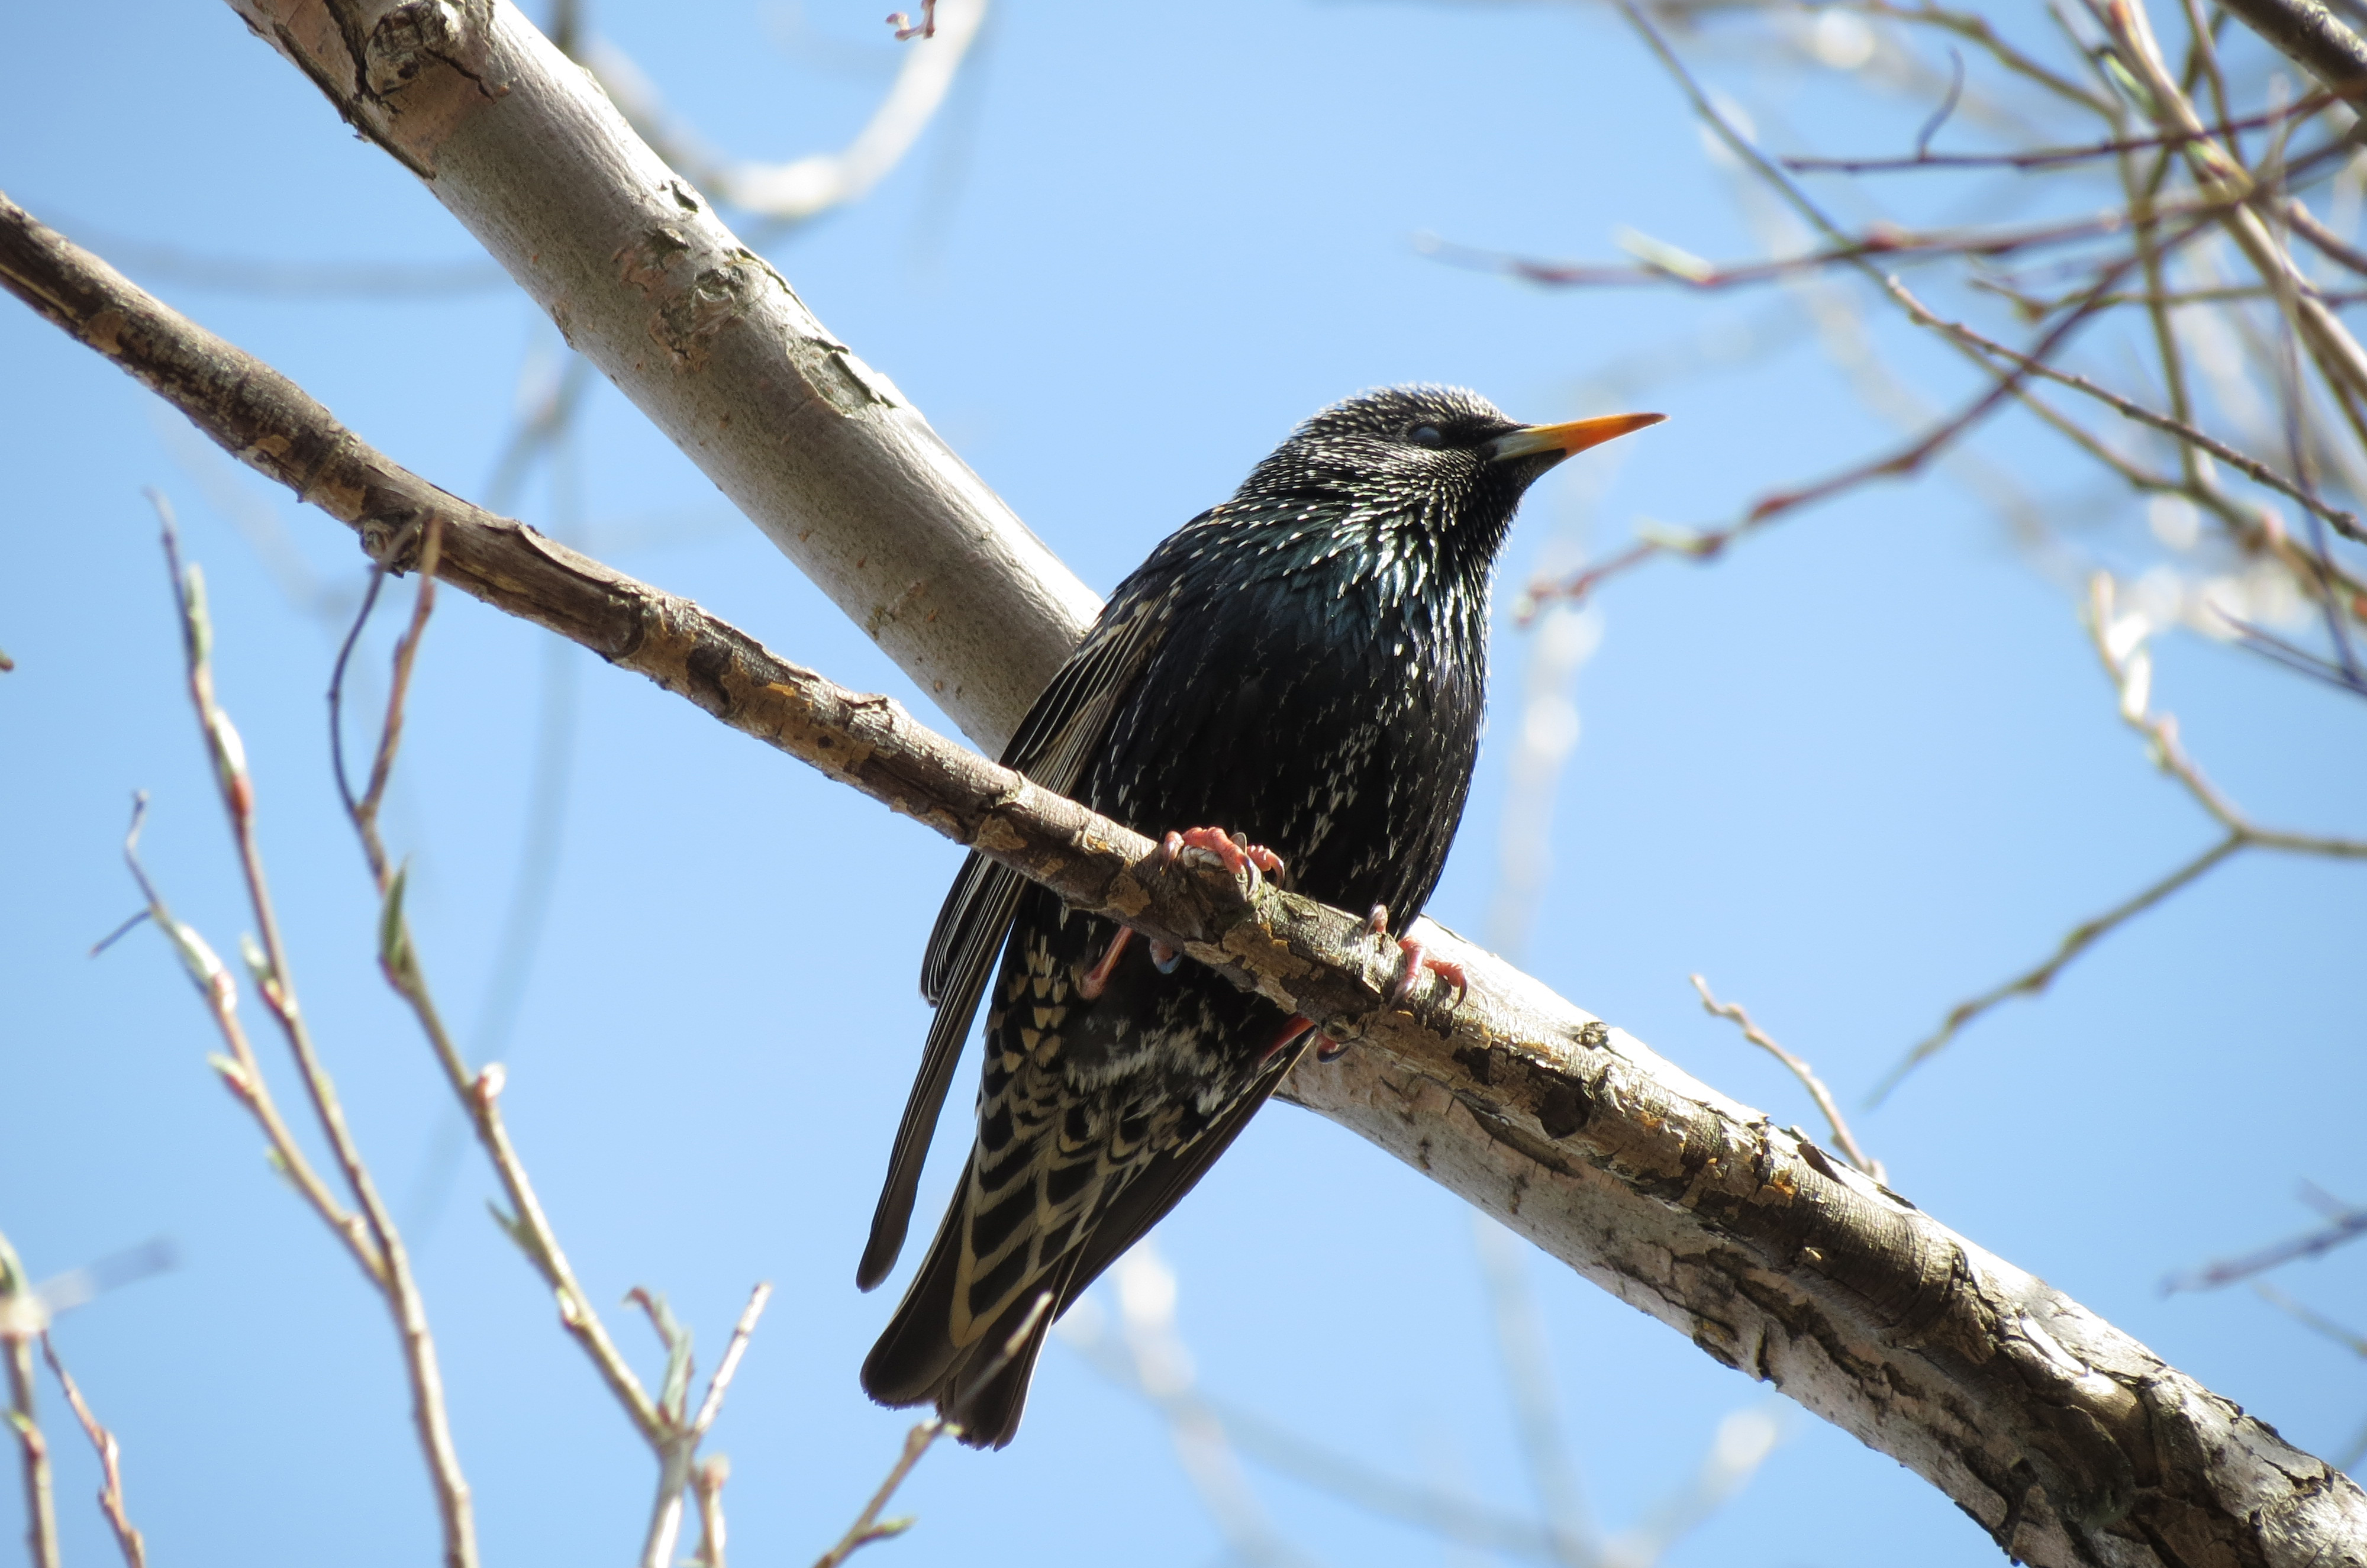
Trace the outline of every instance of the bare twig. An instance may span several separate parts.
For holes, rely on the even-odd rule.
[[[2091,581],[2088,616],[2091,640],[2119,694],[2121,717],[2145,739],[2154,764],[2176,781],[2223,829],[2223,836],[2204,851],[2124,902],[2074,928],[2042,964],[1952,1009],[1935,1032],[1911,1049],[1875,1089],[1869,1100],[1878,1103],[1916,1066],[1946,1047],[1966,1024],[2012,996],[2041,993],[2068,964],[2103,936],[2197,879],[2237,852],[2256,848],[2342,859],[2367,859],[2367,841],[2266,829],[2252,822],[2203,773],[2180,743],[2175,716],[2150,711],[2151,660],[2143,641],[2150,629],[2141,616],[2115,615],[2113,581],[2100,572]]]
[[[2315,1311],[2267,1281],[2256,1281],[2253,1289],[2260,1296],[2316,1333],[2362,1358],[2367,1359],[2367,1336]]]
[[[2165,1278],[2161,1286],[2162,1293],[2217,1288],[2299,1258],[2319,1257],[2367,1233],[2367,1207],[2346,1208],[2329,1215],[2328,1224],[2302,1235],[2232,1258],[2219,1260]]]
[[[98,1422],[57,1353],[51,1335],[45,1331],[40,1337],[44,1358],[99,1460],[102,1472],[102,1486],[96,1499],[114,1533],[128,1568],[145,1568],[145,1539],[129,1519],[122,1488],[119,1445],[112,1433]]]
[[[2009,168],[2027,171],[2057,167],[2138,152],[2173,149],[2203,137],[2259,128],[2308,115],[2341,100],[2337,94],[2322,91],[2308,95],[2282,111],[2252,116],[2200,132],[2170,131],[2145,137],[2113,139],[2075,147],[2059,147],[1992,154],[1935,154],[1924,152],[1914,156],[1849,159],[1789,155],[1779,160],[1783,167],[1794,173],[1886,173],[1938,168]]]
[[[694,1437],[704,1437],[719,1414],[722,1402],[736,1373],[757,1323],[771,1297],[773,1287],[769,1282],[759,1282],[736,1324],[689,1430]]]
[[[1919,323],[1937,330],[2027,373],[2057,383],[2104,403],[2129,419],[2161,432],[2233,468],[2252,480],[2288,497],[2326,520],[2346,537],[2367,544],[2367,527],[2355,513],[2329,506],[2284,473],[2181,420],[2152,410],[2113,392],[2083,377],[2065,371],[1993,340],[1965,325],[1939,317],[1894,278],[1888,280],[1889,292]]]
[[[1443,261],[1552,287],[1614,287],[1677,284],[1704,292],[1766,283],[1837,265],[1926,260],[1952,256],[1986,258],[2122,234],[2132,225],[2129,214],[2115,209],[2085,218],[2007,229],[1917,231],[1878,224],[1859,234],[1835,229],[1822,249],[1769,260],[1716,264],[1653,241],[1639,246],[1645,265],[1614,265],[1546,262],[1423,237],[1419,248]],[[2242,212],[2256,198],[2248,186],[2237,193],[2204,191],[2161,201],[2153,211],[2155,220],[2222,219]],[[2327,167],[2351,153],[2347,144],[2316,149],[2288,163],[2286,182]],[[2207,146],[2209,132],[2197,126],[2186,141]]]
[[[695,1420],[685,1411],[691,1367],[689,1333],[674,1319],[662,1296],[637,1288],[629,1298],[646,1310],[668,1350],[666,1375],[653,1400],[625,1361],[572,1271],[497,1110],[506,1074],[498,1063],[472,1071],[446,1027],[425,973],[404,908],[405,874],[393,866],[378,829],[379,815],[399,753],[409,693],[419,650],[430,619],[447,524],[441,513],[431,513],[415,542],[419,584],[410,621],[394,651],[388,699],[367,788],[357,798],[346,782],[334,720],[346,659],[371,608],[368,598],[344,644],[332,688],[333,745],[340,790],[382,901],[379,960],[388,982],[412,1010],[505,1190],[512,1211],[494,1219],[555,1292],[562,1323],[584,1351],[660,1461],[657,1492],[640,1560],[645,1568],[671,1568],[686,1492],[697,1492],[702,1520],[702,1554],[722,1552],[722,1470],[702,1482],[697,1450],[716,1416],[772,1290],[768,1283],[757,1286],[734,1331]]]
[[[1916,1066],[1945,1048],[1967,1024],[2004,1001],[2020,995],[2037,995],[2044,991],[2061,971],[2101,938],[2193,882],[2245,846],[2242,840],[2231,832],[2188,862],[2116,906],[2072,928],[2045,960],[2023,973],[1952,1008],[1934,1032],[1915,1045],[1873,1091],[1868,1103],[1879,1103]]]
[[[916,1521],[909,1516],[881,1520],[878,1517],[913,1469],[939,1437],[953,1429],[951,1424],[940,1417],[931,1417],[914,1426],[907,1435],[901,1451],[884,1480],[844,1535],[818,1559],[813,1568],[836,1568],[863,1547],[903,1533]]]
[[[1928,0],[1911,7],[1886,0],[1854,0],[1846,8],[1886,19],[1934,27],[1976,44],[2010,70],[2075,105],[2109,118],[2112,111],[2110,99],[2070,80],[2004,41],[1982,16],[1939,6]]]
[[[728,1464],[709,1476],[697,1460],[697,1448],[718,1414],[753,1331],[773,1292],[769,1283],[759,1283],[743,1309],[695,1418],[687,1415],[688,1388],[693,1374],[690,1335],[673,1316],[662,1296],[637,1287],[627,1299],[643,1307],[668,1352],[667,1373],[657,1405],[665,1434],[656,1446],[661,1462],[658,1488],[641,1559],[642,1568],[671,1568],[674,1543],[680,1532],[685,1493],[694,1494],[702,1521],[701,1561],[722,1551],[724,1530],[719,1491],[728,1474]]]
[[[1707,1012],[1734,1022],[1749,1042],[1761,1047],[1784,1066],[1803,1086],[1828,1121],[1834,1141],[1845,1158],[1877,1182],[1888,1182],[1884,1165],[1865,1153],[1853,1135],[1834,1098],[1806,1061],[1782,1047],[1755,1024],[1740,1003],[1720,1003],[1713,995],[1704,976],[1696,972],[1689,977]]]
[[[36,1308],[24,1314],[31,1332],[18,1331],[17,1301],[32,1299],[32,1285],[6,1235],[0,1235],[0,1357],[6,1360],[11,1398],[6,1418],[17,1441],[25,1510],[27,1545],[32,1568],[61,1568],[48,1442],[38,1420],[32,1341],[46,1315]]]
[[[210,659],[212,631],[198,572],[182,568],[173,517],[162,496],[152,491],[179,612],[190,698],[210,752],[262,943],[247,945],[245,956],[259,994],[289,1044],[315,1113],[375,1252],[373,1277],[394,1320],[412,1390],[413,1419],[437,1501],[447,1568],[473,1568],[476,1559],[471,1500],[451,1438],[439,1370],[424,1305],[398,1231],[344,1117],[333,1080],[320,1058],[297,997],[288,955],[268,889],[255,825],[255,793],[239,735],[215,698]],[[172,934],[227,1037],[234,1034],[235,989],[227,973],[187,929],[172,922],[144,882],[158,926]],[[259,1115],[260,1096],[241,1084],[254,1059],[247,1051],[234,1074],[217,1062],[224,1078]],[[341,1210],[315,1203],[334,1226]]]
[[[416,545],[421,584],[409,626],[397,649],[388,704],[374,757],[369,785],[357,798],[346,781],[335,721],[348,655],[374,603],[376,583],[340,653],[331,692],[332,747],[339,785],[381,900],[379,962],[390,985],[410,1007],[504,1187],[511,1207],[494,1219],[553,1292],[562,1325],[583,1350],[646,1442],[658,1449],[666,1432],[660,1412],[617,1347],[576,1277],[498,1111],[507,1074],[498,1063],[472,1071],[446,1027],[426,979],[404,907],[404,878],[392,866],[377,829],[377,814],[397,755],[410,678],[433,604],[434,571],[441,565],[447,524],[434,515],[428,527],[399,547]]]
[[[138,845],[149,801],[145,792],[136,793],[123,849],[126,863],[145,901],[142,916],[152,920],[173,946],[222,1036],[230,1055],[209,1056],[209,1062],[234,1099],[253,1115],[266,1135],[266,1157],[347,1247],[374,1285],[383,1288],[384,1264],[373,1236],[362,1218],[345,1207],[312,1167],[280,1111],[238,1013],[236,981],[201,935],[171,914],[138,857]],[[138,922],[135,917],[92,950],[95,955]],[[202,615],[202,578],[186,579]]]

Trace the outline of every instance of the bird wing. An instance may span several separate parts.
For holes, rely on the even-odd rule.
[[[862,1290],[876,1288],[892,1268],[906,1237],[920,1175],[960,1052],[998,953],[1006,938],[1024,881],[1017,874],[973,851],[957,874],[932,930],[922,968],[922,995],[937,1008],[900,1126],[857,1277]],[[1121,597],[1055,675],[1006,748],[1002,761],[1046,789],[1063,795],[1070,793],[1105,732],[1115,705],[1132,684],[1166,631],[1166,620],[1150,601]]]

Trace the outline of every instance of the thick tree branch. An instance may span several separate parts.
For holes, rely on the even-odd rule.
[[[2317,0],[2223,0],[2226,9],[2272,46],[2309,72],[2326,87],[2353,98],[2367,87],[2367,45]]]
[[[1289,1095],[1391,1151],[1603,1286],[1933,1481],[2015,1556],[2038,1564],[2367,1564],[2367,1495],[2034,1277],[1994,1258],[1816,1146],[1716,1093],[1494,957],[1433,928],[1424,940],[1467,966],[1473,987],[1458,1006],[1433,984],[1409,1011],[1387,1003],[1397,958],[1353,917],[1269,888],[1251,894],[1205,867],[1160,865],[1149,840],[932,732],[889,699],[847,692],[699,609],[437,490],[369,448],[284,377],[179,317],[0,198],[0,284],[172,400],[226,448],[355,528],[375,558],[402,563],[430,515],[441,520],[439,578],[642,673],[729,724],[1049,886],[1075,907],[1121,919],[1358,1044],[1337,1062],[1295,1074]]]
[[[994,750],[1098,610],[1093,595],[942,441],[898,390],[829,333],[774,269],[738,241],[704,197],[638,138],[595,82],[504,0],[232,0],[245,22],[305,73],[354,128],[410,167],[548,313],[572,346],[593,362],[981,746]]]

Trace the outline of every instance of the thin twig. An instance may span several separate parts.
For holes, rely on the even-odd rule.
[[[690,1429],[693,1435],[703,1437],[714,1423],[756,1325],[774,1291],[770,1282],[759,1282],[734,1327]]]
[[[143,912],[173,945],[228,1047],[229,1055],[210,1055],[208,1061],[232,1097],[253,1116],[265,1133],[268,1160],[344,1243],[374,1286],[384,1288],[384,1259],[365,1221],[340,1201],[312,1166],[280,1111],[238,1011],[236,984],[228,969],[196,929],[178,920],[163,900],[139,857],[139,843],[148,803],[147,794],[137,792],[122,850],[128,869],[146,902]],[[194,613],[203,618],[202,579],[193,576],[184,579],[198,607]]]
[[[1915,231],[1877,224],[1863,233],[1832,228],[1828,246],[1772,260],[1716,264],[1656,243],[1646,253],[1645,265],[1630,266],[1546,262],[1425,237],[1420,249],[1453,265],[1494,271],[1550,287],[1614,287],[1676,284],[1705,291],[1767,283],[1836,265],[1926,260],[1947,256],[1986,257],[2116,235],[2130,228],[2130,215],[2115,208],[2089,218],[2001,230]],[[2199,192],[2161,202],[2154,211],[2157,220],[2223,219],[2246,211],[2258,195],[2248,186],[2235,193]],[[2288,164],[2287,182],[2348,157],[2353,150],[2344,144],[2314,150]],[[1772,175],[1776,166],[1753,149],[1753,156]],[[2209,132],[2198,130],[2189,141],[2207,145]]]
[[[2276,1287],[2265,1281],[2257,1281],[2253,1288],[2258,1294],[2314,1331],[2363,1358],[2367,1358],[2367,1336],[2316,1312]]]
[[[257,988],[285,1038],[354,1204],[368,1228],[380,1267],[373,1277],[394,1321],[412,1389],[413,1418],[438,1506],[447,1568],[472,1568],[476,1561],[472,1503],[450,1435],[438,1365],[423,1303],[398,1231],[345,1119],[333,1080],[321,1060],[297,998],[287,951],[268,889],[255,823],[255,790],[239,735],[215,698],[210,660],[212,629],[206,613],[200,575],[182,569],[173,516],[163,497],[152,490],[180,615],[191,700],[210,752],[262,942],[245,953]],[[235,1009],[235,990],[216,960],[214,981],[190,963],[221,1021]]]
[[[1927,1],[1913,9],[1884,0],[1857,0],[1844,8],[1891,20],[1933,26],[1972,41],[1990,53],[2004,66],[2073,103],[2110,118],[2112,108],[2110,100],[2079,85],[2011,47],[1997,35],[1986,18],[1976,14],[1951,10]]]
[[[2148,628],[2140,618],[2117,616],[2112,578],[2100,572],[2091,581],[2088,616],[2091,642],[2118,692],[2121,717],[2145,739],[2154,765],[2175,780],[2224,830],[2220,840],[2160,879],[2101,914],[2073,928],[2045,962],[1950,1010],[1936,1032],[1911,1049],[1873,1091],[1868,1102],[1878,1103],[1915,1067],[1946,1047],[1966,1024],[2012,996],[2041,993],[2067,965],[2103,936],[2197,879],[2237,852],[2256,848],[2342,859],[2367,859],[2367,841],[2266,829],[2252,822],[2202,772],[2180,744],[2175,716],[2150,711],[2151,660],[2143,644]]]
[[[844,1535],[815,1562],[814,1568],[836,1568],[864,1546],[904,1533],[916,1521],[909,1515],[881,1521],[879,1515],[922,1458],[940,1436],[954,1428],[945,1418],[933,1416],[913,1427],[906,1436],[901,1452],[882,1483]]]
[[[2047,959],[2027,971],[1952,1008],[1936,1032],[1914,1046],[1870,1094],[1868,1104],[1879,1104],[1914,1067],[1944,1049],[1967,1024],[1999,1004],[2018,995],[2040,995],[2067,965],[2106,934],[2194,881],[2246,845],[2243,840],[2231,832],[2167,875],[2112,908],[2072,928]]]
[[[31,1343],[46,1315],[37,1308],[21,1315],[29,1333],[17,1331],[19,1314],[10,1309],[17,1300],[33,1296],[32,1283],[6,1235],[0,1234],[0,1326],[10,1330],[0,1334],[0,1357],[6,1360],[11,1398],[6,1418],[18,1443],[28,1556],[33,1568],[60,1568],[60,1552],[48,1444],[38,1419]]]
[[[2354,513],[2328,506],[2285,474],[2180,420],[2147,408],[2078,375],[2062,370],[1987,337],[1968,326],[1939,317],[1894,278],[1888,280],[1888,291],[1916,321],[2009,363],[2021,371],[2050,380],[2103,402],[2125,417],[2163,433],[2237,469],[2249,479],[2296,502],[2334,526],[2338,532],[2355,541],[2367,542],[2367,527]]]
[[[1757,1045],[1779,1061],[1801,1084],[1826,1117],[1837,1146],[1850,1163],[1876,1181],[1886,1185],[1886,1173],[1882,1164],[1866,1153],[1857,1142],[1833,1096],[1806,1061],[1784,1048],[1759,1028],[1739,1003],[1721,1003],[1714,997],[1703,975],[1695,973],[1689,976],[1707,1012],[1734,1022],[1750,1043]]]
[[[40,1337],[44,1357],[100,1461],[103,1483],[96,1501],[114,1533],[128,1568],[145,1568],[145,1547],[143,1534],[130,1522],[122,1489],[119,1445],[111,1432],[98,1422],[57,1353],[51,1334],[45,1331]]]
[[[409,683],[434,602],[432,591],[442,558],[445,521],[437,513],[422,532],[417,570],[421,588],[406,632],[397,649],[388,704],[367,791],[357,798],[338,766],[340,790],[382,902],[379,964],[391,986],[411,1009],[502,1183],[511,1207],[493,1217],[553,1292],[562,1325],[583,1348],[646,1443],[662,1452],[667,1428],[659,1410],[621,1353],[577,1279],[499,1113],[499,1100],[507,1074],[498,1062],[472,1071],[446,1027],[425,973],[403,906],[404,876],[392,867],[377,827],[378,811],[397,758]],[[338,712],[346,657],[341,652],[331,691],[331,714]],[[371,605],[367,600],[344,646],[350,650]],[[344,750],[332,728],[333,756]]]
[[[758,1283],[738,1320],[695,1418],[686,1415],[692,1370],[690,1335],[672,1315],[662,1295],[637,1287],[627,1298],[644,1308],[668,1352],[667,1373],[657,1405],[666,1433],[657,1446],[662,1465],[657,1494],[642,1554],[642,1568],[669,1568],[681,1526],[685,1492],[694,1494],[701,1515],[703,1541],[721,1551],[722,1521],[719,1490],[729,1467],[713,1479],[712,1488],[703,1486],[697,1450],[717,1416],[754,1329],[773,1292],[770,1283]],[[709,1547],[701,1545],[702,1562]]]
[[[2185,1291],[2212,1289],[2234,1282],[2296,1259],[2321,1256],[2367,1233],[2367,1206],[2335,1213],[2324,1226],[2235,1258],[2215,1261],[2164,1279],[2160,1289],[2165,1295]]]
[[[1781,165],[1793,173],[1890,173],[1931,168],[2007,168],[2029,170],[2056,167],[2137,152],[2176,148],[2189,141],[2219,133],[2216,129],[2195,132],[2169,131],[2144,137],[2115,139],[2073,147],[2044,148],[2027,152],[1989,154],[1936,154],[1926,152],[1911,157],[1840,158],[1789,156],[1780,159]],[[2340,100],[2338,94],[2320,91],[2302,98],[2285,111],[2258,115],[2231,122],[2225,130],[2259,129],[2275,121],[2307,115]]]

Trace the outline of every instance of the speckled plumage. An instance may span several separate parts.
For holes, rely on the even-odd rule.
[[[1297,890],[1353,911],[1385,904],[1397,922],[1410,921],[1433,890],[1465,804],[1482,721],[1489,576],[1522,493],[1561,453],[1489,461],[1486,444],[1520,428],[1474,393],[1426,387],[1370,393],[1319,412],[1255,469],[1235,495],[1166,538],[1121,586],[1005,750],[1005,763],[1146,833],[1217,825],[1277,851]],[[1162,975],[1138,941],[1090,1002],[1077,985],[1117,931],[973,854],[946,901],[923,964],[923,992],[938,1008],[858,1279],[867,1290],[891,1267],[905,1233],[923,1154],[997,948],[1003,955],[989,1000],[977,1143],[929,1255],[862,1371],[871,1396],[891,1405],[936,1402],[978,1446],[1005,1444],[1015,1430],[1036,1355],[1053,1317],[1188,1190],[1269,1095],[1306,1043],[1269,1055],[1286,1021],[1280,1009],[1188,963]]]

